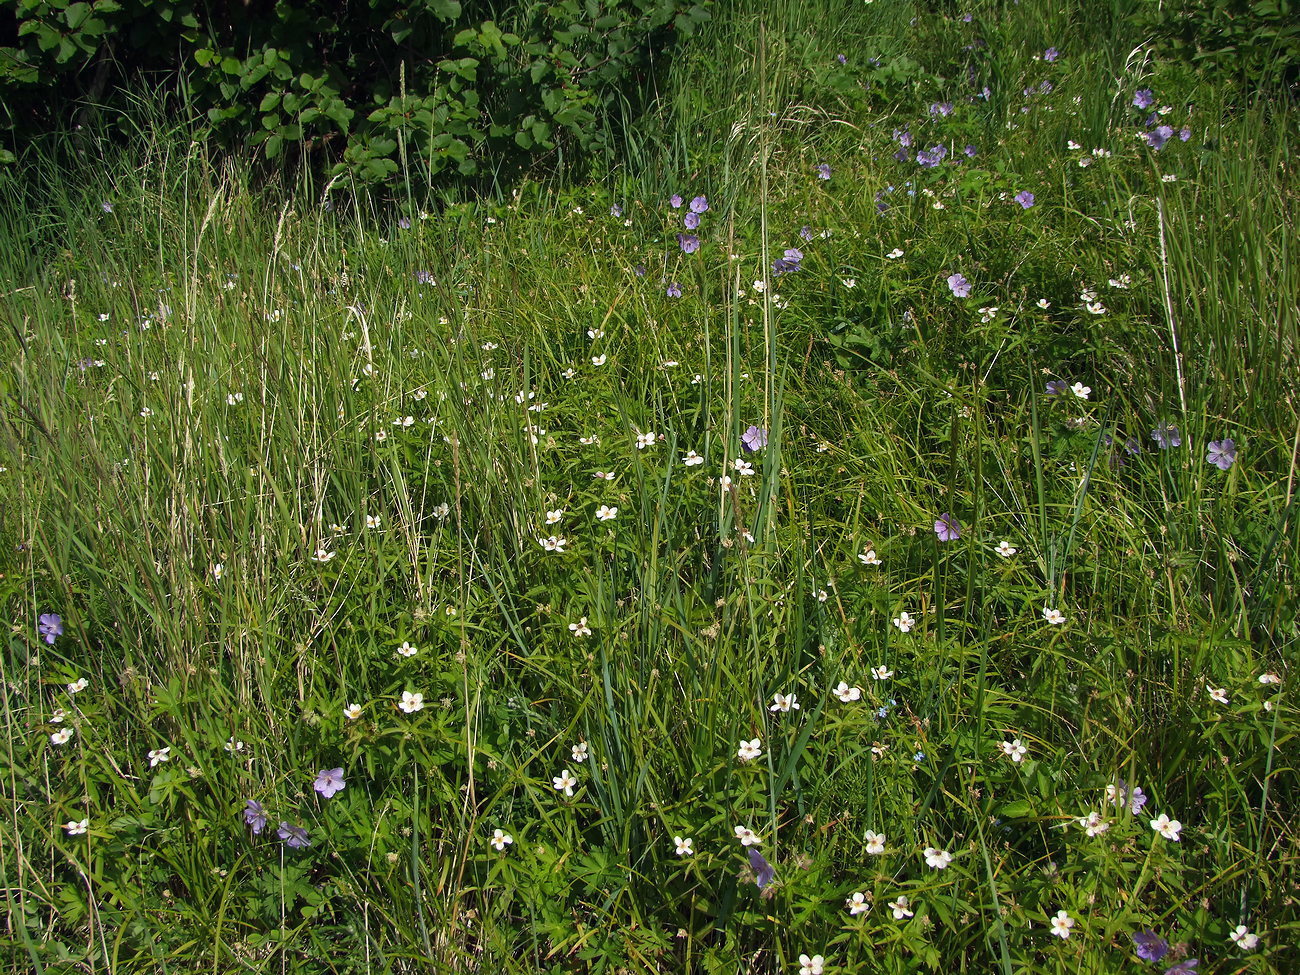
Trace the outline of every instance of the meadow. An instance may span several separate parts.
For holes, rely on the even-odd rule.
[[[398,195],[267,166],[194,140],[175,105],[143,103],[134,134],[70,133],[0,171],[0,603],[4,606],[0,971],[58,973],[903,973],[1291,975],[1300,969],[1300,791],[1296,712],[1300,294],[1294,104],[1199,74],[1136,32],[1125,4],[811,2],[719,11],[670,69],[655,111],[622,134],[620,158],[590,172],[565,165],[476,196],[443,194],[411,164]]]

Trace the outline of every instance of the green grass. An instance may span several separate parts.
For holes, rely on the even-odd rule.
[[[12,625],[0,661],[5,725],[0,802],[4,970],[52,972],[799,971],[799,954],[824,954],[829,972],[1163,972],[1185,951],[1206,972],[1290,973],[1299,961],[1295,675],[1297,450],[1294,112],[1275,102],[1244,109],[1126,35],[1126,7],[973,4],[973,21],[884,1],[721,13],[670,71],[658,109],[626,132],[626,154],[593,182],[529,181],[489,199],[411,210],[293,176],[268,184],[239,159],[219,159],[158,117],[81,165],[48,146],[0,177],[0,314],[7,325],[0,399],[0,594]],[[1146,86],[1192,136],[1151,151],[1133,93]],[[681,254],[671,194],[707,195],[699,253]],[[735,830],[752,828],[777,880],[760,894]],[[1132,935],[1150,928],[1176,946],[1160,965],[1137,959]],[[1119,779],[1150,797],[1138,815],[1105,801]],[[317,771],[341,767],[347,786],[329,800],[312,790]],[[1226,472],[1206,462],[1207,444],[1230,437],[1239,454]],[[289,849],[274,836],[281,822],[306,827],[311,847]],[[266,807],[268,829],[254,837],[242,816],[250,798]],[[774,276],[769,266],[792,246],[804,252],[799,272]],[[1183,823],[1177,844],[1148,825],[1161,812]],[[1182,445],[1159,450],[1150,431],[1175,423]],[[949,511],[962,537],[939,542],[932,525]],[[1088,399],[1044,391],[1055,380],[1092,387]],[[918,167],[916,151],[946,145],[944,165]],[[1251,952],[1228,941],[1238,923],[1260,936]],[[52,645],[36,632],[43,613],[63,619]],[[751,424],[769,432],[760,452],[740,448]],[[926,866],[926,846],[954,855],[944,871]],[[552,786],[566,767],[579,780],[572,798]],[[1050,935],[1059,910],[1076,922],[1066,940]],[[1089,837],[1078,821],[1093,810],[1109,828]],[[915,136],[906,163],[893,159],[902,128]],[[973,290],[955,299],[945,278],[960,271]],[[776,694],[797,694],[799,711],[771,711]],[[739,743],[758,737],[762,755],[741,762]],[[868,853],[867,830],[886,834],[885,854]],[[423,694],[423,710],[401,711],[403,691]]]

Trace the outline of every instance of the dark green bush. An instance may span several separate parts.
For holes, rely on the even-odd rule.
[[[590,154],[606,150],[613,124],[626,116],[658,56],[707,18],[711,0],[529,0],[499,7],[456,0],[355,0],[337,5],[299,0],[92,0],[0,0],[0,131],[12,152],[36,135],[68,123],[73,109],[119,101],[132,90],[174,87],[184,92],[185,107],[202,118],[200,134],[257,145],[268,160],[295,153],[334,175],[347,173],[364,182],[385,182],[404,169],[414,183],[443,174],[473,177],[528,163],[556,148]]]
[[[1292,0],[1177,0],[1161,3],[1148,0],[1144,14],[1147,23],[1168,47],[1206,72],[1240,82],[1245,90],[1274,90],[1285,87],[1295,91],[1300,83],[1300,5]]]

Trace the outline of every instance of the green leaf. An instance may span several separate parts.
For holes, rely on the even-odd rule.
[[[75,31],[80,28],[91,14],[90,4],[83,2],[77,2],[68,6],[64,13],[64,19],[69,29]]]
[[[281,154],[283,147],[281,136],[273,134],[267,138],[263,147],[263,151],[268,159],[275,159]]]

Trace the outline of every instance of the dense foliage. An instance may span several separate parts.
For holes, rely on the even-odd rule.
[[[369,0],[339,5],[308,2],[196,2],[192,0],[0,0],[0,23],[9,19],[0,49],[0,126],[14,151],[30,135],[64,123],[80,103],[121,102],[128,85],[183,89],[187,110],[201,113],[206,123],[197,133],[258,146],[268,160],[290,153],[321,160],[332,172],[370,183],[393,181],[400,171],[408,184],[427,186],[444,173],[473,178],[512,169],[562,148],[584,153],[607,151],[616,127],[634,111],[645,82],[674,39],[705,21],[710,0],[521,0],[493,14],[492,4],[449,0]]]

